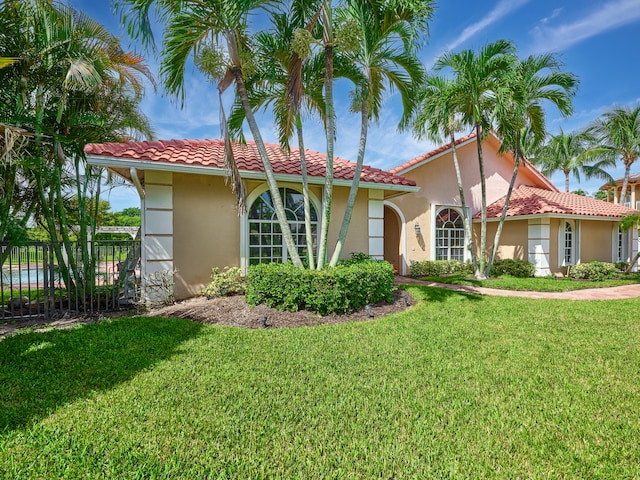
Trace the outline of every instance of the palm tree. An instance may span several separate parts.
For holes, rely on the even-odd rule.
[[[585,132],[575,132],[565,133],[561,128],[559,133],[550,137],[546,144],[541,147],[540,153],[535,163],[541,167],[542,173],[549,176],[561,170],[565,177],[565,192],[570,192],[570,176],[573,175],[579,182],[582,174],[586,179],[597,177],[611,182],[612,178],[604,168],[611,165],[610,159],[605,158],[597,159],[600,152],[590,147],[593,143],[593,139]]]
[[[419,106],[413,124],[413,131],[418,138],[427,138],[436,142],[442,142],[444,138],[448,138],[451,146],[454,166],[457,181],[466,239],[470,250],[474,271],[477,269],[477,259],[472,234],[471,218],[466,205],[461,173],[458,159],[455,135],[462,127],[460,121],[456,117],[456,106],[457,86],[454,81],[438,75],[429,75],[426,80],[424,86],[419,93]]]
[[[161,73],[165,87],[169,93],[184,98],[184,72],[188,58],[201,49],[208,48],[224,54],[218,57],[226,62],[221,65],[218,87],[220,97],[229,86],[235,84],[236,94],[242,106],[260,157],[278,221],[291,259],[296,266],[303,266],[293,238],[272,166],[259,128],[254,115],[244,79],[244,69],[251,69],[252,52],[249,39],[248,20],[250,14],[272,3],[266,0],[124,0],[118,7],[128,20],[128,30],[136,37],[151,43],[152,38],[149,20],[149,10],[154,3],[165,26],[165,37],[162,56]],[[222,125],[225,142],[225,159],[232,176],[232,183],[238,196],[240,212],[244,210],[244,188],[234,161],[230,137],[226,125],[226,119],[222,110]]]
[[[356,48],[343,50],[344,63],[357,66],[361,73],[360,80],[355,86],[352,109],[361,113],[361,132],[356,167],[341,228],[331,260],[330,265],[335,266],[339,260],[346,238],[357,193],[364,160],[369,122],[378,119],[387,87],[398,90],[403,106],[403,115],[400,125],[406,127],[415,107],[416,88],[423,80],[423,69],[415,54],[414,36],[413,26],[419,22],[422,26],[430,17],[431,8],[423,8],[418,13],[407,9],[375,4],[371,2],[351,2],[338,11],[339,17],[343,22],[358,28],[360,41]],[[430,5],[428,1],[421,6]]]
[[[130,117],[131,122],[114,124],[113,119],[121,116],[127,109],[117,110],[123,104],[119,99],[126,100],[138,120],[144,118],[137,109],[141,96],[141,77],[150,78],[149,70],[140,57],[124,52],[120,47],[119,40],[90,18],[66,5],[46,0],[32,0],[27,2],[9,1],[1,5],[3,24],[12,34],[2,36],[2,52],[11,56],[19,56],[19,60],[0,72],[3,98],[11,99],[14,106],[8,123],[21,126],[31,134],[31,141],[20,155],[24,155],[23,172],[36,193],[43,218],[51,235],[55,253],[63,276],[71,281],[84,283],[89,277],[79,270],[79,265],[90,266],[89,254],[86,248],[82,252],[83,262],[76,262],[66,217],[65,200],[74,186],[86,193],[89,187],[79,185],[91,175],[83,175],[84,159],[83,148],[92,134],[95,140],[98,131],[104,132],[108,124],[115,130],[142,125]],[[86,236],[86,222],[81,227],[81,235]]]
[[[502,149],[511,151],[514,156],[514,169],[495,236],[492,251],[485,272],[487,277],[496,254],[510,199],[518,173],[520,163],[524,156],[522,149],[524,130],[532,139],[526,142],[534,145],[539,143],[546,133],[545,114],[542,102],[548,102],[557,107],[562,116],[569,116],[573,109],[571,98],[575,93],[578,82],[576,75],[560,71],[562,65],[553,53],[534,56],[530,56],[524,60],[515,59],[511,68],[505,78],[504,88],[498,90],[496,110],[497,130],[502,137]]]
[[[319,54],[305,59],[292,50],[292,44],[297,29],[303,28],[310,30],[314,28],[317,21],[317,14],[307,21],[310,12],[297,2],[288,12],[270,12],[272,30],[257,33],[254,38],[257,54],[254,58],[255,66],[253,73],[246,78],[250,103],[255,108],[272,109],[281,147],[289,152],[291,136],[296,133],[301,164],[302,183],[305,218],[305,229],[307,249],[307,259],[310,270],[315,268],[315,259],[307,169],[304,144],[303,117],[306,113],[317,113],[324,121],[325,109],[324,98],[322,94],[323,80],[323,59]],[[246,117],[240,103],[236,101],[229,119],[229,127],[236,137],[243,138],[242,125]]]
[[[436,70],[450,69],[458,86],[460,94],[457,98],[457,110],[462,116],[463,122],[472,126],[476,134],[478,159],[481,187],[481,221],[480,252],[475,276],[483,279],[486,263],[486,232],[487,228],[486,199],[486,184],[482,148],[482,142],[491,128],[491,118],[495,107],[497,91],[501,88],[504,77],[510,66],[515,48],[512,42],[505,40],[498,40],[483,47],[479,52],[475,53],[471,50],[465,50],[459,53],[446,53],[437,60],[435,66]]]
[[[628,106],[616,108],[602,115],[589,130],[597,140],[597,147],[601,153],[601,158],[605,160],[622,160],[625,170],[620,196],[621,201],[625,200],[631,168],[640,155],[640,105],[633,107]]]

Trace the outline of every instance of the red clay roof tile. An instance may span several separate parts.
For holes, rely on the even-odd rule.
[[[556,192],[522,185],[513,191],[507,212],[507,217],[527,215],[548,214],[578,215],[591,216],[622,217],[637,212],[628,207],[574,194],[562,192]],[[506,197],[501,198],[487,207],[487,218],[500,218]],[[480,213],[476,213],[473,218],[480,218]]]
[[[89,155],[148,161],[162,163],[208,166],[216,168],[224,168],[224,144],[222,140],[179,140],[89,144],[85,148],[85,153]],[[288,155],[279,145],[265,144],[275,173],[301,175],[299,149],[293,147]],[[234,143],[233,148],[239,171],[262,172],[263,167],[254,141],[248,141],[244,144]],[[411,186],[415,186],[417,182],[383,170],[364,165],[360,180],[365,182]],[[313,177],[324,177],[326,166],[326,155],[305,148],[308,174]],[[352,180],[355,172],[355,163],[334,156],[334,179]]]

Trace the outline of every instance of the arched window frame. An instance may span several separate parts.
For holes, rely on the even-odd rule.
[[[246,273],[250,264],[250,244],[249,213],[255,201],[265,192],[269,190],[268,185],[264,184],[254,189],[247,197],[247,212],[240,216],[240,268]],[[321,227],[321,219],[320,215],[321,209],[321,203],[316,195],[310,191],[309,196],[312,208],[314,208],[318,219],[316,223],[318,232]],[[300,184],[284,182],[279,184],[279,188],[289,189],[302,194],[302,189]],[[273,223],[278,223],[274,217]],[[317,244],[316,247],[316,252],[314,252],[317,256]]]
[[[433,210],[433,214],[432,257],[435,260],[441,259],[465,261],[469,259],[467,244],[468,240],[466,237],[464,229],[464,218],[462,208],[448,205],[439,205]],[[459,216],[459,226],[453,229],[449,229],[445,235],[448,241],[446,246],[439,245],[440,240],[445,237],[441,237],[442,229],[438,228],[437,224],[439,216],[445,210],[455,211]],[[452,255],[452,248],[459,249],[461,249],[461,254],[456,254]],[[441,253],[443,248],[447,248],[446,258],[443,258]],[[453,248],[450,241],[453,240],[457,242]],[[454,236],[450,236],[453,232]],[[461,246],[459,241],[461,238]]]
[[[565,219],[561,219],[558,231],[558,266],[572,266],[580,263],[580,240],[579,221]]]

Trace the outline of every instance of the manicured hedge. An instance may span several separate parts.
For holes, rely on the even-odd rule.
[[[491,267],[489,275],[492,277],[496,277],[504,275],[508,275],[519,278],[527,278],[535,276],[535,265],[531,262],[523,260],[505,259],[495,260]]]
[[[473,267],[471,263],[454,260],[436,260],[434,261],[428,260],[422,261],[412,261],[410,265],[410,276],[415,278],[437,276],[453,274],[473,274]]]
[[[394,277],[393,266],[387,262],[371,260],[362,260],[319,271],[298,268],[290,264],[262,264],[249,267],[246,301],[253,306],[263,303],[273,308],[294,311],[305,309],[325,315],[333,313],[347,313],[363,307],[367,304],[385,300],[391,301],[394,288]]]
[[[586,279],[596,281],[612,278],[617,278],[620,276],[620,272],[613,263],[601,262],[595,261],[593,262],[580,264],[570,267],[568,276],[573,279]]]

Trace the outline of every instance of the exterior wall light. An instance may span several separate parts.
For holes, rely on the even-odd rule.
[[[416,235],[420,235],[421,233],[421,228],[419,224],[419,223],[416,222],[414,225]]]

